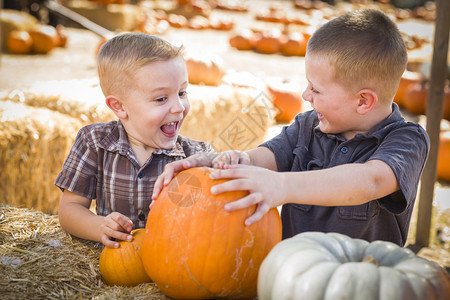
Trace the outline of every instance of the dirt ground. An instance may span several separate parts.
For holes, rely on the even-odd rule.
[[[96,76],[95,59],[95,52],[101,40],[99,36],[89,31],[81,29],[67,28],[68,36],[67,48],[56,48],[48,55],[18,55],[2,54],[0,58],[0,90],[8,90],[25,88],[38,81],[62,80],[92,78]],[[187,50],[214,53],[222,59],[227,72],[238,71],[247,71],[262,79],[268,79],[274,77],[280,77],[291,80],[302,87],[306,86],[304,74],[304,60],[300,57],[290,57],[279,55],[268,55],[260,54],[250,51],[238,51],[231,48],[228,43],[230,32],[223,31],[179,29],[170,28],[162,36],[174,43],[183,44]],[[433,220],[430,246],[419,249],[413,246],[416,226],[415,215],[413,218],[408,243],[420,255],[428,259],[435,261],[450,270],[450,183],[438,182],[436,186],[435,197],[433,204]],[[236,21],[235,27],[246,27],[254,20],[249,14],[231,13],[231,15]],[[425,35],[431,36],[433,30],[432,24],[420,24],[416,27],[405,23],[401,27],[407,30],[415,31],[419,30]],[[254,5],[260,8],[270,5],[271,1],[253,1]],[[273,136],[281,128],[282,124],[278,124],[269,130],[268,137]],[[410,120],[424,122],[423,117],[412,116],[405,112],[405,116]],[[303,110],[309,109],[305,104]]]

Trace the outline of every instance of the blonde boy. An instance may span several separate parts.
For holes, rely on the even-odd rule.
[[[99,241],[109,247],[118,247],[117,240],[132,240],[131,229],[144,227],[149,210],[153,185],[166,164],[189,156],[195,153],[212,150],[209,144],[189,139],[179,135],[179,131],[190,107],[186,92],[188,81],[186,66],[179,47],[175,47],[161,38],[140,33],[125,33],[110,39],[100,50],[97,61],[100,84],[107,104],[117,117],[117,121],[89,125],[81,129],[55,183],[63,192],[59,206],[59,219],[62,226],[69,233],[88,240]],[[89,210],[92,199],[96,199],[96,215]]]
[[[308,42],[305,64],[308,85],[302,96],[315,110],[297,115],[293,123],[283,129],[278,136],[247,152],[230,152],[217,156],[212,165],[225,168],[212,173],[213,178],[233,178],[229,182],[214,186],[211,190],[216,194],[233,190],[248,190],[249,195],[224,207],[231,211],[257,204],[257,211],[245,221],[248,226],[260,219],[270,208],[282,205],[283,239],[307,231],[337,232],[370,241],[383,239],[403,246],[406,241],[410,219],[414,204],[419,179],[428,154],[429,141],[425,131],[418,124],[405,122],[393,100],[401,76],[406,67],[407,57],[406,49],[398,29],[388,17],[378,10],[361,10],[348,13],[330,21],[317,30]],[[196,156],[189,159],[168,165],[155,185],[153,198],[173,175],[183,168],[208,164],[203,156]]]

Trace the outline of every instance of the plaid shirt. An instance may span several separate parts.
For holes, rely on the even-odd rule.
[[[134,228],[141,228],[145,227],[154,184],[157,178],[163,171],[166,164],[192,155],[199,152],[213,152],[212,148],[209,143],[192,140],[180,135],[173,149],[167,150],[157,149],[143,166],[139,164],[129,144],[126,131],[120,121],[112,121],[108,123],[98,123],[86,126],[80,130],[70,151],[63,165],[63,169],[56,179],[54,184],[62,190],[66,189],[79,195],[92,199],[96,199],[96,211],[98,215],[105,216],[115,211],[119,212],[130,218],[134,224]]]

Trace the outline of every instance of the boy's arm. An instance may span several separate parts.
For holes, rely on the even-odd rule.
[[[126,240],[132,241],[132,237],[129,233],[132,228],[132,222],[126,217],[116,211],[105,217],[97,215],[89,210],[91,202],[91,200],[65,189],[60,200],[58,211],[59,219],[61,225],[65,231],[78,237],[89,240],[101,242],[106,246],[116,248],[120,245],[116,242],[111,239]]]
[[[246,220],[246,225],[250,225],[257,221],[271,208],[288,203],[328,206],[340,206],[359,205],[388,195],[398,190],[399,186],[395,175],[390,166],[380,160],[372,160],[362,164],[346,164],[327,169],[301,172],[273,172],[266,169],[240,165],[232,166],[228,169],[218,170],[212,173],[215,179],[233,178],[233,180],[214,186],[211,191],[215,194],[238,190],[246,190],[250,192],[246,197],[226,205],[225,209],[229,211],[237,210],[257,204],[256,212]]]

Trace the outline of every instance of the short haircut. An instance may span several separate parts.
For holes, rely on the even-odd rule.
[[[182,47],[177,47],[158,37],[142,33],[134,32],[136,33],[124,33],[114,37],[109,40],[100,48],[97,59],[97,66],[100,83],[100,85],[105,96],[112,95],[121,95],[132,87],[128,86],[133,83],[133,77],[136,70],[152,62],[159,61],[165,61],[180,56],[181,58]]]
[[[396,92],[401,77],[407,65],[407,53],[405,44],[397,27],[382,11],[371,9],[364,9],[347,13],[328,22],[318,29],[309,40],[307,47],[307,54],[325,56],[333,67],[334,78],[339,82],[357,91],[363,88],[369,88],[375,91],[381,101],[388,101],[392,100]]]

